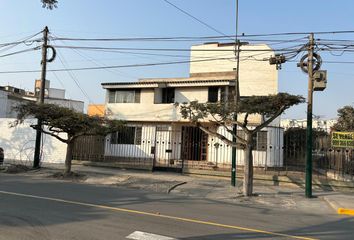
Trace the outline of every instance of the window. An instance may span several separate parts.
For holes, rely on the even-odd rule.
[[[216,102],[218,101],[218,97],[219,87],[209,87],[208,90],[208,102],[212,102],[210,103]]]
[[[255,150],[260,151],[266,151],[267,149],[267,131],[261,131],[257,133],[257,144],[255,148]]]
[[[162,91],[162,101],[160,102],[165,103],[174,103],[175,97],[175,88],[163,88]]]
[[[260,151],[266,151],[267,149],[267,131],[261,131],[256,134],[258,135],[253,136],[252,142],[253,146],[253,150]],[[245,134],[243,130],[237,130],[237,135],[242,138],[244,139],[245,138]]]
[[[111,134],[111,144],[132,144],[139,145],[141,144],[142,132],[142,127],[124,127],[123,129],[117,132]]]
[[[140,89],[120,89],[118,90],[113,90],[109,91],[108,102],[111,103],[140,103]]]

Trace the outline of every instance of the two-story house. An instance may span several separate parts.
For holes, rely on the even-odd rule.
[[[178,108],[174,104],[193,101],[208,102],[226,101],[235,91],[235,73],[234,69],[236,65],[234,54],[234,44],[210,43],[191,47],[190,77],[186,78],[165,78],[141,79],[137,82],[126,82],[102,83],[103,88],[106,89],[106,99],[105,103],[106,115],[112,118],[127,121],[127,127],[122,131],[112,134],[106,139],[105,158],[114,161],[130,161],[139,164],[151,164],[155,167],[173,167],[180,168],[183,164],[188,165],[207,163],[214,166],[227,167],[231,164],[231,153],[232,147],[227,145],[216,138],[208,135],[194,126],[187,120],[182,118]],[[278,93],[277,80],[277,70],[266,61],[257,61],[275,53],[266,45],[261,45],[246,45],[241,47],[240,64],[240,93],[242,97],[274,94]],[[255,140],[254,160],[256,166],[282,166],[282,130],[278,127],[278,119],[269,127],[260,132]],[[249,119],[250,124],[256,124],[263,120],[262,116],[256,115]],[[243,164],[242,150],[237,150],[237,161],[239,165]],[[229,134],[219,128],[219,132],[230,138]]]

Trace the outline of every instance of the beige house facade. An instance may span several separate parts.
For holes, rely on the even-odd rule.
[[[194,101],[207,102],[228,101],[229,97],[234,93],[236,73],[234,69],[236,65],[234,54],[234,44],[209,43],[201,45],[192,46],[191,51],[190,76],[186,78],[164,78],[144,79],[134,82],[101,83],[106,92],[105,107],[106,115],[111,118],[124,120],[128,123],[125,130],[111,135],[105,141],[105,156],[115,158],[128,159],[142,159],[153,162],[154,167],[180,167],[186,164],[204,163],[217,167],[229,167],[231,160],[231,147],[214,137],[208,135],[192,125],[188,120],[182,118],[179,107],[174,103],[182,103]],[[247,45],[241,47],[240,64],[240,92],[242,97],[274,94],[278,93],[277,70],[266,61],[259,61],[251,57],[256,52],[258,58],[265,58],[275,53],[266,45]],[[255,140],[254,161],[255,166],[282,166],[282,131],[279,127],[279,120],[275,120],[272,125],[259,133]],[[263,118],[259,114],[249,117],[249,125],[260,123]],[[243,151],[237,150],[237,165],[243,165]],[[218,132],[231,139],[230,134],[220,128]]]

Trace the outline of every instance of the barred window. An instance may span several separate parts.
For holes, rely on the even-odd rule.
[[[142,132],[142,127],[124,127],[119,131],[111,134],[111,144],[132,144],[139,145],[141,144]]]
[[[267,131],[261,131],[256,134],[258,135],[254,135],[252,140],[253,150],[260,151],[266,151],[267,149]],[[245,138],[245,134],[243,130],[237,130],[237,135],[240,137],[244,139]]]

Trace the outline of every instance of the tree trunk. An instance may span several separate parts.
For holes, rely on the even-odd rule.
[[[73,149],[74,143],[74,141],[71,141],[67,143],[67,149],[65,163],[65,170],[64,174],[69,174],[71,172],[72,156]]]
[[[243,194],[246,196],[252,196],[253,192],[253,157],[252,152],[253,148],[252,143],[252,134],[247,134],[246,132],[246,139],[247,143],[244,150],[244,175],[243,190]]]

